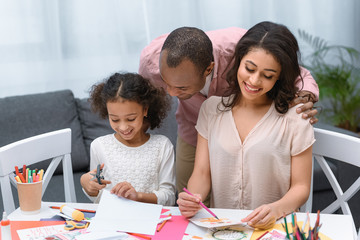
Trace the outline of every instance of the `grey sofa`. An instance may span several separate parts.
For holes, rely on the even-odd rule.
[[[74,97],[73,93],[69,90],[60,91],[2,98],[0,98],[0,147],[18,140],[39,134],[69,127],[72,129],[72,161],[77,202],[90,202],[88,198],[83,194],[80,183],[80,179],[81,175],[89,170],[89,153],[90,143],[99,136],[113,132],[109,125],[108,120],[101,119],[95,114],[91,112],[90,105],[86,99],[79,99]],[[319,166],[315,165],[314,182],[314,195],[313,210],[322,209],[330,203],[335,197],[331,190],[331,188]],[[62,183],[62,179],[61,168],[59,168],[53,177],[43,197],[43,201],[65,201]],[[171,111],[161,127],[151,132],[166,135],[175,146],[177,134],[177,126],[175,118],[175,112],[177,105],[177,101],[174,97]],[[332,167],[338,177],[340,182],[346,189],[351,181],[360,175],[359,171],[349,166],[335,164]],[[350,203],[358,228],[360,221],[360,205],[355,203],[360,203],[360,192]],[[338,131],[356,136],[356,134],[324,124],[317,123],[315,127]],[[44,162],[40,168],[46,168],[47,162]],[[3,209],[2,200],[1,198],[0,213]],[[14,196],[17,196],[15,189],[13,189]]]

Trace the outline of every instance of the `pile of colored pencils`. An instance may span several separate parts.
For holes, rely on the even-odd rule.
[[[15,166],[15,180],[19,183],[30,183],[42,181],[44,173],[44,169],[38,170],[39,169],[31,170],[24,165],[22,170],[23,171],[19,170],[18,166]]]
[[[290,232],[289,227],[287,223],[286,217],[284,215],[284,222],[283,226],[286,232],[286,239],[293,240],[319,240],[319,230],[322,224],[320,224],[320,211],[318,211],[317,214],[317,219],[313,228],[310,227],[310,224],[309,213],[307,213],[307,216],[302,228],[299,227],[295,213],[292,213],[292,222],[291,224],[292,228],[292,232]]]

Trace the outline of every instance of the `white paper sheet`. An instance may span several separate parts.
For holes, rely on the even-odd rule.
[[[95,217],[92,220],[88,230],[92,232],[101,231],[119,231],[136,233],[154,235],[155,233],[159,218],[161,213],[162,205],[152,204],[148,204],[134,201],[119,197],[110,193],[108,190],[103,190],[102,196],[97,209]]]

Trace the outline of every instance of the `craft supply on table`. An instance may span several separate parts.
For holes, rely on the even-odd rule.
[[[5,211],[4,210],[3,215],[1,222],[1,239],[4,240],[10,240],[12,239],[11,234],[11,230],[10,221],[7,217],[7,215]]]
[[[83,213],[80,211],[68,206],[65,204],[60,207],[60,212],[64,214],[65,215],[70,217],[76,221],[80,221],[84,219],[84,213]]]

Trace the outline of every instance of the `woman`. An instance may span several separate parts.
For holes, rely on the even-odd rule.
[[[267,228],[272,226],[278,218],[299,208],[307,199],[310,191],[312,146],[315,140],[312,126],[308,121],[298,118],[294,108],[289,108],[290,103],[300,89],[296,89],[294,82],[300,74],[298,60],[299,48],[295,37],[285,26],[269,22],[262,22],[251,28],[238,42],[234,55],[235,61],[227,76],[227,80],[230,86],[228,94],[222,97],[211,97],[202,104],[196,127],[198,134],[198,138],[194,171],[188,183],[188,190],[196,195],[194,197],[184,192],[179,194],[178,205],[183,216],[192,217],[201,208],[199,203],[211,191],[211,207],[224,208],[255,209],[252,213],[242,220],[255,228]]]

